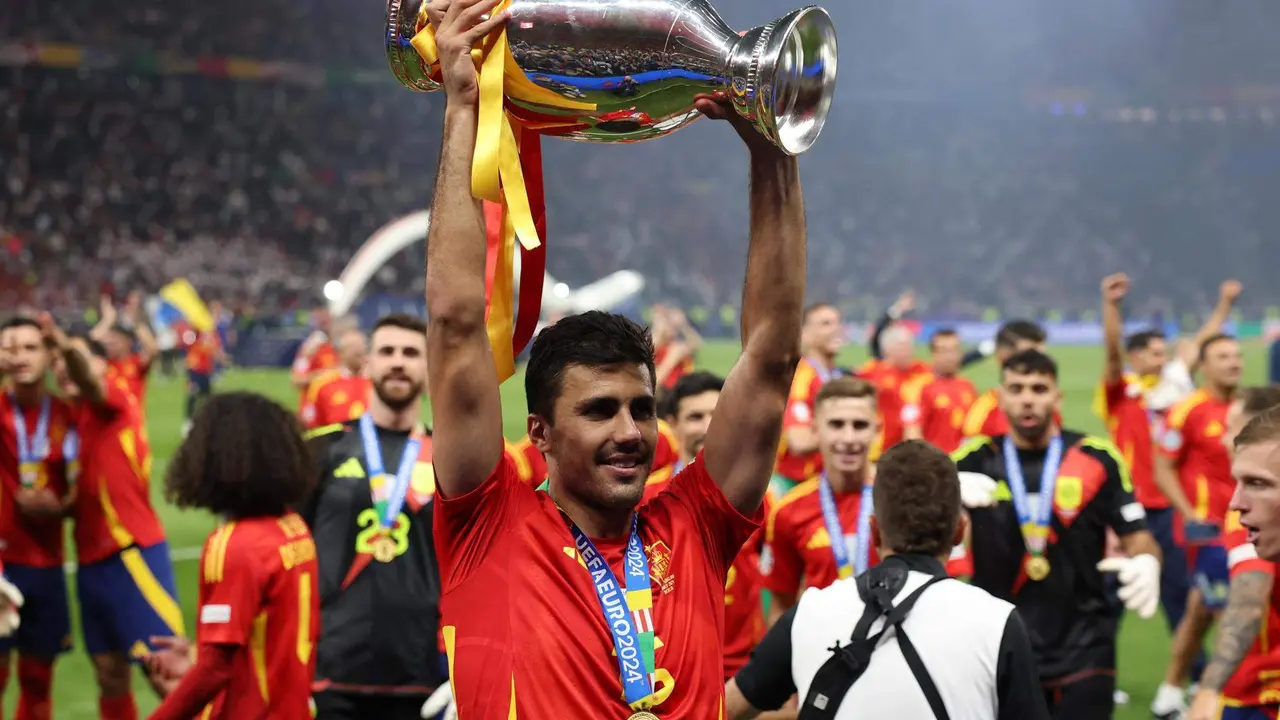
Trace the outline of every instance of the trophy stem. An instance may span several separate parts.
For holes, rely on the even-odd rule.
[[[813,144],[820,132],[829,111],[835,85],[837,52],[835,30],[828,14],[820,8],[811,6],[795,11],[769,24],[751,29],[735,41],[731,49],[724,81],[725,87],[737,112],[752,123],[759,132],[790,155],[802,154]]]

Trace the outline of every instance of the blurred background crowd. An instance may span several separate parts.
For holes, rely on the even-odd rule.
[[[1234,0],[1230,3],[984,0],[942,3],[833,3],[841,46],[839,90],[824,136],[802,164],[808,210],[811,296],[836,299],[853,318],[876,313],[908,286],[916,289],[921,308],[934,317],[972,318],[988,313],[1077,316],[1097,308],[1097,277],[1122,268],[1138,281],[1133,314],[1177,316],[1211,307],[1221,278],[1236,277],[1248,288],[1267,287],[1280,260],[1280,208],[1271,191],[1280,175],[1280,59],[1271,48],[1278,17],[1264,0]],[[88,0],[6,0],[0,14],[0,307],[30,304],[69,311],[96,305],[99,292],[152,291],[172,277],[186,277],[205,295],[240,311],[307,307],[374,229],[427,204],[436,164],[441,97],[413,93],[395,84],[382,56],[380,7],[359,8],[344,0],[234,0],[212,3],[118,1],[104,18]],[[730,132],[703,121],[670,137],[631,146],[546,142],[550,274],[574,287],[625,267],[645,275],[647,299],[714,308],[737,303],[746,238],[745,161]],[[415,295],[420,291],[421,248],[406,251],[379,274],[374,290]],[[790,10],[795,0],[719,2],[729,24],[742,29]],[[244,60],[307,62],[315,74],[264,80],[236,76]],[[1267,293],[1246,293],[1240,309],[1254,318],[1270,311]]]

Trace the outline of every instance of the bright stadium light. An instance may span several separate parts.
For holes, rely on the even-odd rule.
[[[555,297],[563,299],[569,296],[570,290],[567,284],[560,281],[553,286],[553,293]]]
[[[331,303],[335,302],[342,296],[343,290],[343,284],[337,280],[331,280],[326,282],[323,288],[324,297]]]

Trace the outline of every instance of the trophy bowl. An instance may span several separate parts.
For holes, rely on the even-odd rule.
[[[737,112],[788,155],[804,153],[819,136],[832,102],[837,72],[837,36],[828,12],[817,6],[800,8],[770,23],[741,33],[734,32],[706,0],[512,0],[507,28],[508,45],[516,66],[526,79],[564,102],[533,101],[507,95],[509,111],[540,128],[539,132],[581,141],[633,142],[666,135],[698,118],[693,99],[702,94],[725,92]],[[387,0],[386,48],[391,71],[404,86],[416,91],[435,91],[442,86],[409,41],[425,26],[424,0]]]

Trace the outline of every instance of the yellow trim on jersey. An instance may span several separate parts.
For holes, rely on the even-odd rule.
[[[681,447],[678,439],[674,432],[673,428],[664,420],[660,418],[657,421],[657,429],[660,436],[665,437],[673,453],[678,457],[681,452]]]
[[[645,484],[647,486],[668,481],[672,478],[674,466],[668,465],[651,472],[647,478]]]
[[[1104,452],[1116,463],[1119,469],[1121,484],[1125,491],[1132,493],[1133,489],[1129,465],[1120,451],[1112,441],[1094,436],[1086,436],[1079,441],[1081,446],[1092,448]]]
[[[774,506],[766,523],[766,542],[772,542],[776,517],[783,507],[803,497],[811,494],[818,489],[820,476],[815,476],[798,484],[786,493]]]
[[[305,431],[303,435],[303,440],[309,440],[337,432],[344,428],[343,423],[335,423]]]
[[[517,445],[504,439],[504,450],[514,463],[519,477],[527,479],[531,482],[540,482],[540,479],[536,479],[532,478],[532,467],[522,449]]]
[[[955,450],[950,455],[952,461],[958,463],[983,447],[992,443],[991,438],[984,435],[977,435],[967,439]]]
[[[107,479],[101,478],[99,484],[99,502],[110,534],[120,548],[130,547],[135,544],[134,538],[121,522],[110,498]]]
[[[992,389],[977,398],[966,415],[963,427],[963,435],[968,436],[978,436],[982,431],[987,419],[991,412],[995,410],[998,405],[996,390]]]
[[[1167,423],[1168,427],[1181,431],[1190,412],[1210,398],[1209,394],[1203,389],[1197,389],[1195,392],[1173,407],[1168,416]]]
[[[788,402],[799,400],[808,402],[809,388],[814,378],[818,376],[816,370],[810,363],[806,357],[797,366],[789,394]]]
[[[249,646],[255,678],[264,704],[269,704],[270,698],[268,683],[266,653],[266,634],[268,617],[265,611],[258,614],[254,619],[249,642]]]
[[[185,634],[183,617],[181,609],[176,601],[158,580],[137,547],[131,547],[120,554],[123,563],[132,580],[146,601],[174,635],[181,636]]]
[[[318,398],[320,390],[331,382],[341,377],[343,373],[337,369],[330,369],[323,372],[309,383],[305,392],[305,404],[314,404]]]
[[[204,563],[204,582],[209,583],[221,582],[224,575],[226,551],[232,534],[235,528],[235,522],[228,522],[216,530],[206,549]]]

